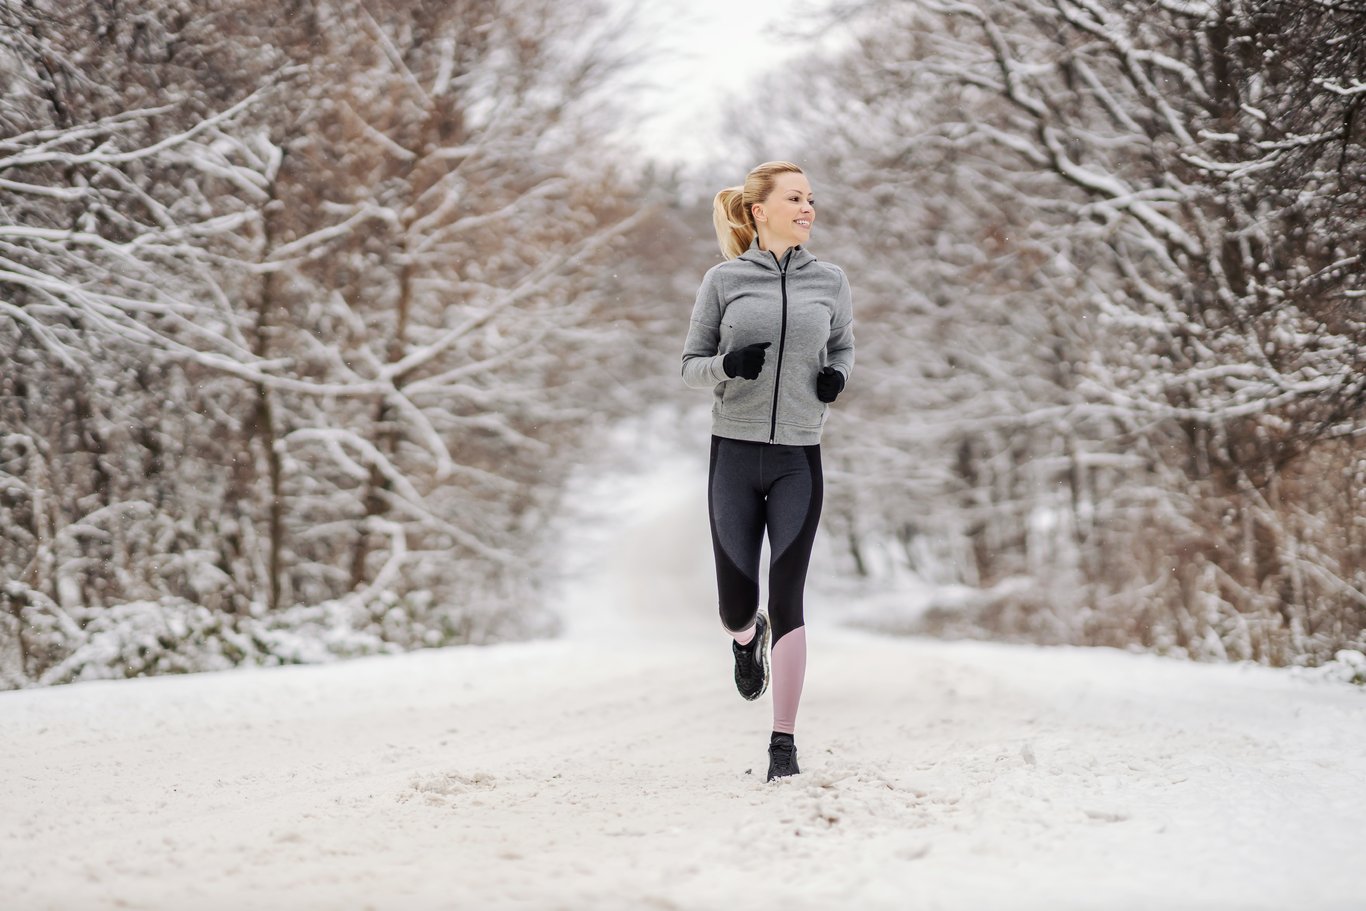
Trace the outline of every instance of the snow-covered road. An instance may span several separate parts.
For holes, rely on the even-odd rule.
[[[727,642],[713,626],[704,522],[686,485],[667,485],[619,526],[572,595],[570,633],[561,641],[427,652],[329,665],[97,683],[0,695],[0,907],[7,909],[533,909],[752,908],[1045,909],[1360,909],[1366,906],[1366,871],[1359,851],[1366,800],[1366,693],[1263,668],[1196,665],[1106,651],[888,639],[838,628],[812,610],[810,668],[798,735],[803,776],[765,784],[768,703],[745,704],[730,686]]]

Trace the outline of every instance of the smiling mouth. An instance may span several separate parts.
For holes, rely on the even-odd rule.
[[[812,223],[808,220],[796,220],[795,224],[801,227],[809,229]]]

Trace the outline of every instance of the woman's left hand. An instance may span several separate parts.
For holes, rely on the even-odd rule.
[[[844,387],[845,381],[843,374],[838,370],[830,366],[824,366],[816,377],[816,394],[819,401],[826,404],[834,402]]]

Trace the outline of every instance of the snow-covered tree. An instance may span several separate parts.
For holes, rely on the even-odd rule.
[[[1320,658],[1361,636],[1366,572],[1361,535],[1366,320],[1361,305],[1363,134],[1359,111],[1366,74],[1366,14],[1349,4],[1051,2],[924,2],[866,6],[858,43],[804,94],[802,107],[782,109],[834,203],[822,245],[859,275],[860,373],[846,417],[860,443],[840,459],[832,502],[861,560],[871,542],[895,540],[910,560],[957,581],[989,586],[1018,577],[1034,580],[989,600],[984,624],[1056,639],[1150,645],[1198,654],[1284,662]]]
[[[0,564],[12,679],[40,679],[52,666],[77,676],[69,656],[104,608],[130,601],[203,606],[253,624],[272,611],[336,600],[379,637],[406,645],[475,640],[545,627],[532,584],[543,524],[590,420],[621,403],[593,401],[594,377],[617,366],[627,342],[616,328],[621,302],[601,271],[642,216],[640,187],[613,174],[613,154],[602,143],[607,77],[623,64],[611,19],[534,0],[474,0],[467,2],[161,3],[147,11],[55,0],[0,11],[0,76],[7,88],[0,130],[0,340],[7,369],[0,381]]]

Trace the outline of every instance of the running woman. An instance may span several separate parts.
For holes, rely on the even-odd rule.
[[[773,678],[773,730],[770,739],[768,781],[799,773],[793,732],[807,664],[802,595],[822,505],[823,480],[819,445],[827,410],[844,388],[854,363],[852,296],[846,274],[837,266],[818,260],[804,248],[815,219],[814,198],[807,178],[796,164],[770,161],[751,170],[743,186],[724,189],[714,198],[713,221],[725,261],[708,270],[698,292],[682,357],[682,376],[689,386],[714,390],[708,498],[722,624],[732,638],[735,686],[746,700],[759,699]],[[765,531],[770,545],[767,614],[759,612],[760,555]]]

